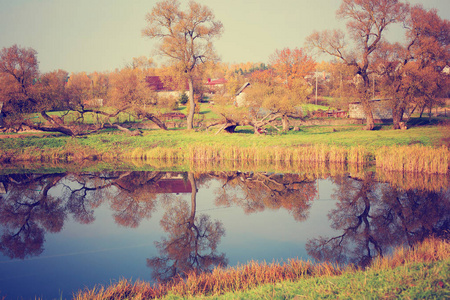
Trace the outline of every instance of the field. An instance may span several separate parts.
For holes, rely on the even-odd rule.
[[[167,131],[152,128],[149,123],[134,120],[132,116],[127,114],[120,114],[109,121],[128,126],[132,131],[136,127],[143,128],[141,136],[130,136],[118,130],[109,129],[93,134],[77,138],[72,138],[55,133],[23,132],[15,134],[0,134],[0,162],[37,161],[57,161],[61,162],[87,160],[137,160],[160,159],[167,161],[204,161],[208,162],[227,161],[247,162],[254,161],[270,164],[282,162],[288,164],[301,161],[316,162],[353,163],[362,165],[373,164],[382,169],[399,171],[447,174],[449,163],[450,126],[447,118],[413,119],[408,123],[408,130],[392,130],[392,125],[376,124],[376,130],[370,131],[362,130],[363,125],[335,123],[340,125],[319,125],[309,126],[297,124],[299,131],[282,132],[271,126],[267,126],[267,135],[254,135],[252,127],[236,127],[236,133],[217,133],[217,127],[207,128],[203,126],[195,131],[187,131],[182,128],[172,128]],[[54,112],[51,114],[64,115],[64,123],[95,124],[105,117],[87,113],[82,120],[77,112]],[[205,103],[200,105],[200,112],[196,119],[204,125],[220,119],[212,105]],[[304,104],[303,111],[313,111],[319,109],[327,109],[327,107],[313,104]],[[43,122],[42,117],[32,114],[28,117],[36,122]],[[177,110],[183,114],[186,108],[182,106]],[[322,119],[328,123],[333,123],[333,119]]]

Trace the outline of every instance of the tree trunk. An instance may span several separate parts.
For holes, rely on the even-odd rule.
[[[374,120],[371,106],[369,100],[365,99],[364,98],[361,102],[364,112],[366,116],[366,126],[363,128],[366,130],[373,130],[374,128]]]
[[[282,118],[282,123],[283,131],[287,132],[288,130],[289,132],[289,119],[287,115],[283,115]]]
[[[192,130],[193,128],[193,122],[195,110],[194,91],[193,84],[193,80],[192,76],[189,76],[188,80],[189,88],[189,110],[187,118],[187,128],[188,130]]]
[[[191,187],[192,191],[191,194],[191,208],[190,221],[193,225],[194,223],[196,211],[196,202],[197,188],[195,178],[193,173],[191,172],[188,173],[188,177]]]
[[[419,118],[422,119],[422,116],[426,107],[425,104],[421,109],[420,113]]]
[[[393,109],[392,113],[393,117],[393,128],[394,130],[401,129],[400,122],[402,122],[403,110],[396,108],[398,109]]]
[[[22,124],[25,125],[33,129],[48,132],[59,132],[66,135],[74,137],[77,134],[68,127],[62,126],[43,126],[38,124],[34,124],[30,122],[27,122]]]

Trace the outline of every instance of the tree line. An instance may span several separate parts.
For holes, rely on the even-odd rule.
[[[440,104],[449,94],[450,22],[439,17],[436,10],[426,10],[421,5],[412,6],[397,0],[343,0],[336,16],[347,21],[347,32],[340,30],[328,30],[313,33],[308,37],[304,48],[287,48],[276,50],[269,58],[269,65],[254,63],[235,65],[220,63],[212,43],[223,33],[223,26],[208,7],[191,1],[184,10],[178,0],[165,0],[157,3],[146,17],[147,25],[142,31],[143,36],[159,41],[156,47],[157,54],[166,59],[164,67],[156,68],[152,60],[144,57],[136,58],[124,68],[111,73],[71,74],[61,70],[40,74],[36,51],[31,48],[22,48],[16,45],[0,50],[0,92],[2,120],[4,128],[17,129],[25,125],[40,130],[57,131],[74,136],[97,131],[103,128],[114,127],[131,132],[109,120],[124,111],[137,119],[153,121],[162,129],[167,129],[160,117],[164,113],[175,108],[180,99],[158,96],[145,79],[158,74],[171,89],[188,89],[187,130],[194,129],[194,117],[205,88],[206,78],[226,77],[227,83],[214,95],[215,109],[223,120],[210,125],[221,125],[222,130],[233,132],[236,126],[248,125],[253,126],[255,134],[278,119],[282,120],[283,130],[289,130],[289,119],[304,118],[304,113],[297,107],[312,97],[319,70],[323,72],[321,92],[342,99],[361,102],[366,116],[366,130],[375,128],[371,102],[375,95],[385,99],[392,110],[394,127],[398,129],[406,111],[410,113]],[[48,115],[51,110],[76,111],[81,120],[87,112],[103,115],[106,121],[89,130],[64,123],[63,116]],[[402,24],[405,31],[404,42],[388,43],[384,33],[395,24]],[[237,103],[236,92],[247,82],[251,84],[244,101]],[[46,120],[46,124],[36,124],[28,118],[28,112],[38,112]],[[312,56],[323,52],[334,60],[318,65]],[[109,109],[99,109],[100,105]]]

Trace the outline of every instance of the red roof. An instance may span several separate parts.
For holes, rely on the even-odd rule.
[[[211,86],[220,84],[224,84],[228,82],[227,81],[225,78],[220,78],[218,79],[213,80],[209,79],[208,80],[207,85],[211,85]]]

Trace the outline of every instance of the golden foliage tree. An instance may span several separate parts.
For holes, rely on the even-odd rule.
[[[157,103],[157,97],[155,92],[151,88],[146,81],[147,72],[139,68],[125,68],[121,70],[118,70],[110,75],[110,84],[111,84],[109,96],[110,105],[121,111],[126,110],[130,112],[139,118],[145,118],[157,124],[160,128],[165,130],[167,129],[163,122],[154,113],[154,107]]]
[[[32,111],[36,101],[32,96],[33,82],[39,74],[37,56],[37,52],[31,48],[24,48],[14,45],[8,48],[3,48],[0,52],[0,101],[2,105],[1,111],[6,115],[6,122],[8,127],[16,123],[20,124],[22,119],[21,113]]]
[[[418,107],[423,110],[426,106],[431,110],[432,106],[436,104],[439,98],[443,98],[447,96],[450,77],[443,70],[450,58],[449,50],[450,40],[450,24],[448,20],[442,20],[434,10],[427,11],[421,6],[414,6],[411,11],[406,21],[407,29],[407,42],[403,44],[398,43],[392,44],[383,42],[374,60],[379,77],[379,87],[384,97],[389,99],[389,105],[392,110],[394,129],[399,129],[404,112],[409,108],[413,111]]]
[[[311,73],[315,70],[316,63],[311,57],[307,55],[303,49],[299,48],[292,49],[288,48],[285,48],[281,50],[276,50],[270,57],[270,62],[271,66],[275,71],[277,75],[280,79],[284,80],[287,86],[291,88],[293,82],[298,82],[298,80],[303,78],[307,75]]]
[[[65,88],[68,77],[68,73],[63,70],[58,70],[43,74],[35,84],[33,93],[35,98],[37,102],[37,107],[36,107],[38,111],[46,111],[51,110],[62,109],[66,107],[66,92]]]
[[[81,106],[83,106],[86,102],[92,98],[91,89],[92,81],[84,71],[79,73],[73,73],[71,74],[67,83],[66,89],[69,100],[69,107],[74,110],[76,110]]]
[[[189,85],[189,97],[190,109],[188,113],[187,124],[187,129],[193,129],[193,119],[195,110],[194,95],[194,79],[197,66],[201,63],[211,60],[217,60],[212,41],[217,37],[221,35],[223,26],[220,21],[216,21],[213,12],[207,7],[193,1],[189,2],[187,10],[183,11],[180,7],[180,3],[176,0],[166,0],[157,3],[150,13],[146,15],[147,26],[143,31],[143,35],[161,41],[157,48],[158,53],[169,60],[171,64],[176,65],[180,73],[184,75]]]

